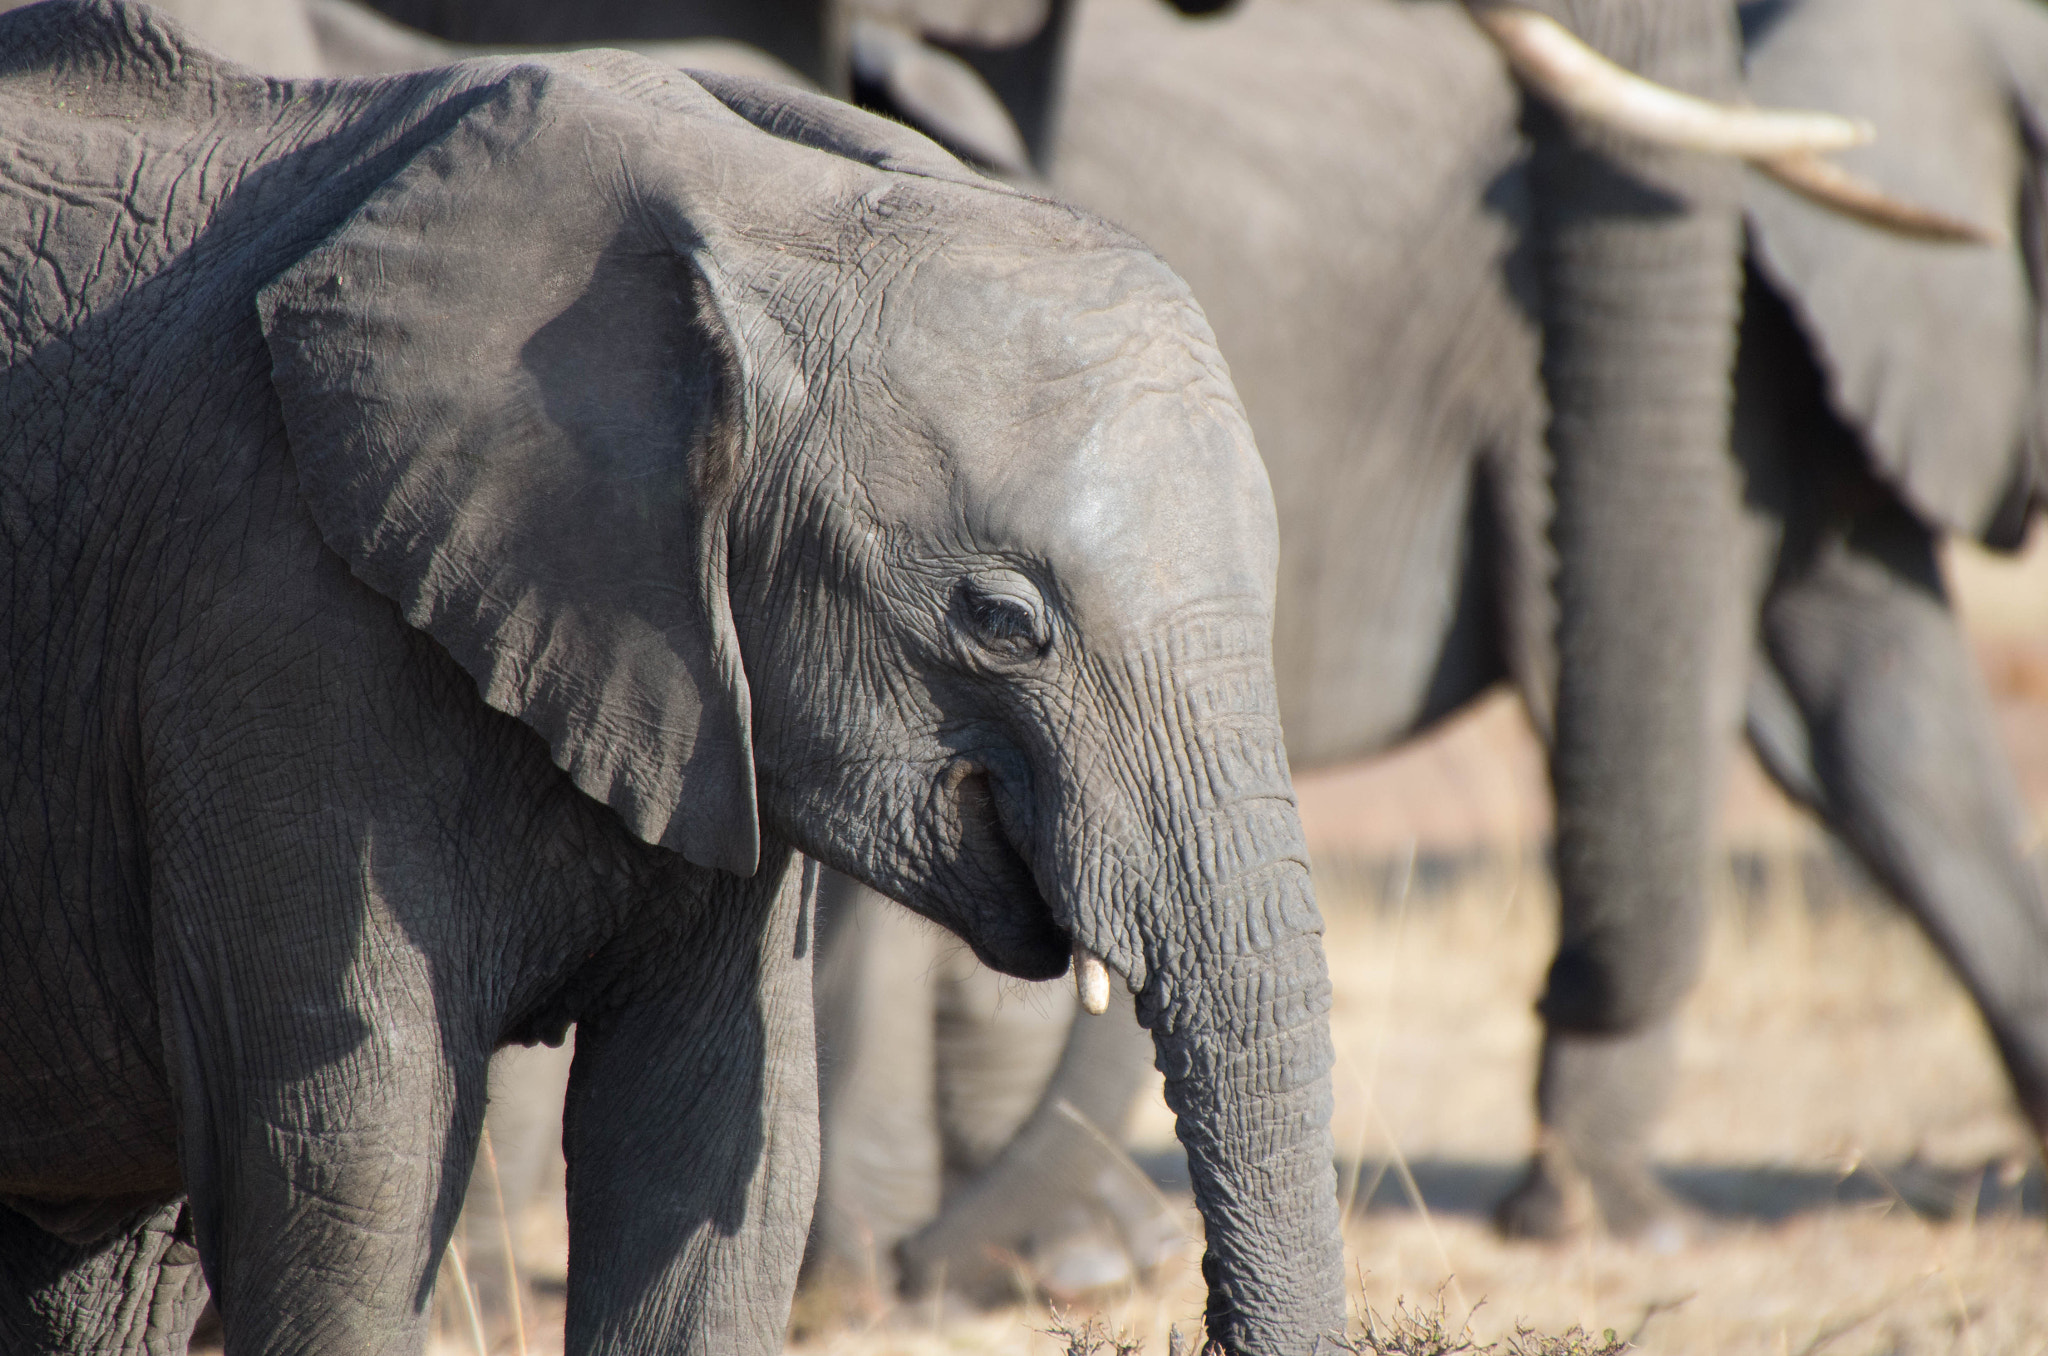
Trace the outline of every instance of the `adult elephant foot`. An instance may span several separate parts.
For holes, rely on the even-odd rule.
[[[1500,1231],[1509,1238],[1548,1241],[1576,1238],[1599,1232],[1643,1244],[1655,1251],[1671,1251],[1683,1246],[1700,1233],[1700,1223],[1693,1209],[1662,1186],[1646,1163],[1616,1164],[1578,1159],[1556,1138],[1545,1135],[1522,1179],[1496,1209],[1495,1222]]]
[[[1185,1221],[1123,1150],[1079,1108],[1062,1097],[1048,1095],[991,1166],[951,1200],[941,1215],[901,1242],[896,1250],[904,1294],[914,1298],[947,1289],[982,1307],[1013,1301],[1020,1287],[1039,1291],[1055,1302],[1066,1303],[1135,1283],[1186,1245]]]
[[[979,1308],[1009,1303],[1031,1291],[1065,1304],[1130,1285],[1186,1244],[1186,1222],[1117,1143],[1152,1063],[1153,1048],[1124,985],[1112,983],[1108,1012],[1077,1015],[1073,984],[1065,980],[1021,988],[933,938],[930,928],[873,890],[827,871],[820,894],[817,987],[823,1099],[823,1181],[806,1264],[805,1286],[822,1297],[835,1291],[880,1306],[891,1292],[921,1299],[942,1295]]]
[[[1697,1213],[1665,1188],[1652,1171],[1648,1155],[1648,1132],[1668,1097],[1672,1080],[1672,1024],[1668,1019],[1637,1032],[1607,1035],[1550,1029],[1545,1036],[1538,1081],[1539,1141],[1525,1177],[1496,1209],[1496,1223],[1503,1233],[1514,1238],[1559,1239],[1600,1231],[1662,1249],[1679,1247],[1702,1230]]]

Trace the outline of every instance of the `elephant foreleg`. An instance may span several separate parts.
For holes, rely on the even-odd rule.
[[[466,1024],[452,1001],[437,1013],[429,960],[412,942],[385,900],[353,901],[338,889],[319,906],[360,920],[360,931],[306,929],[281,910],[232,905],[232,892],[180,888],[159,912],[159,966],[166,976],[180,1115],[180,1155],[196,1239],[231,1352],[410,1353],[422,1348],[439,1263],[470,1168],[483,1110],[489,1048],[461,1040]],[[263,840],[251,832],[245,852],[259,855]]]
[[[878,1290],[921,1294],[941,1288],[989,1303],[1012,1298],[1019,1262],[1028,1259],[1049,1290],[1081,1291],[1150,1266],[1182,1241],[1183,1225],[1115,1141],[1147,1076],[1153,1048],[1121,986],[1112,985],[1112,1010],[1100,1017],[1079,1016],[1069,981],[1026,986],[1004,980],[937,942],[930,926],[871,890],[827,872],[817,987],[825,1163],[806,1283],[870,1280]]]
[[[627,940],[625,969],[609,985],[616,1001],[580,1015],[564,1123],[571,1258],[566,1349],[569,1353],[780,1352],[817,1187],[817,1095],[811,987],[810,865],[766,853],[755,878],[718,877],[693,909],[664,904],[648,935]]]
[[[936,929],[903,907],[842,875],[826,871],[820,893],[816,1005],[822,1136],[820,1190],[806,1265],[805,1285],[852,1286],[879,1302],[895,1289],[894,1244],[938,1211],[942,1187],[942,1139],[936,1119],[934,993],[938,948]]]
[[[1151,1041],[1136,1019],[1129,993],[1114,983],[1109,1011],[1099,1016],[1076,1014],[1059,1060],[1030,1113],[989,1163],[948,1196],[943,1211],[898,1247],[905,1292],[916,1295],[944,1286],[988,1303],[1009,1297],[1016,1257],[1028,1256],[1036,1266],[1041,1284],[1053,1295],[1081,1293],[1157,1264],[1184,1242],[1182,1222],[1117,1143],[1150,1065]]]

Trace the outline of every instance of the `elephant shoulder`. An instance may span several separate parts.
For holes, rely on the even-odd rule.
[[[1835,215],[1754,174],[1747,202],[1754,262],[1795,314],[1817,359],[1834,409],[1861,437],[1876,470],[1917,513],[1947,528],[1998,541],[2020,529],[2040,481],[2035,465],[2039,418],[2039,287],[2019,244],[1959,244],[1910,239]],[[1760,104],[1824,109],[1867,119],[1877,128],[1874,142],[1839,154],[1841,165],[1899,198],[2020,238],[2036,207],[2028,186],[2039,184],[2034,135],[2023,121],[2025,102],[1990,22],[1995,5],[1904,0],[1776,0],[1750,7],[1746,49],[1751,97]],[[2048,26],[2033,15],[2036,41]]]

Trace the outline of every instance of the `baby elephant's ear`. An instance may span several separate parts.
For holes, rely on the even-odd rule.
[[[258,302],[291,451],[306,500],[327,544],[470,671],[487,702],[537,730],[578,786],[615,809],[638,835],[704,865],[751,874],[759,853],[748,691],[726,593],[725,508],[744,442],[735,355],[702,273],[637,201],[632,169],[638,147],[660,143],[654,112],[541,71],[521,71],[376,191],[342,227],[263,290]]]

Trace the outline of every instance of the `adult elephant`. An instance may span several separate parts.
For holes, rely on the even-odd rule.
[[[1835,199],[1890,226],[1863,224],[1696,154],[1654,150],[1525,98],[1461,6],[1358,3],[1247,4],[1224,20],[1188,25],[1139,0],[1094,0],[1076,31],[1054,186],[1154,242],[1203,296],[1269,464],[1283,529],[1276,651],[1290,758],[1306,767],[1387,747],[1510,677],[1552,743],[1564,925],[1544,997],[1538,1152],[1501,1220],[1513,1232],[1549,1236],[1596,1223],[1636,1234],[1677,1218],[1648,1167],[1648,1137],[1669,1086],[1671,1017],[1698,964],[1709,823],[1723,750],[1742,716],[1768,768],[1868,861],[1923,924],[1979,1002],[2029,1123],[2048,1130],[2048,919],[2018,796],[1938,575],[1933,546],[1944,530],[2011,546],[2024,530],[2041,485],[2034,229],[2048,25],[2024,3],[1798,0],[1744,9],[1692,4],[1594,6],[1566,21],[1628,64],[1697,90],[1856,113],[1876,123],[1877,142],[1843,156],[1865,179]],[[900,1247],[913,1288],[975,1239],[1016,1240],[1040,1225],[1021,1150]],[[1974,221],[2021,244],[1943,244]],[[1773,167],[1808,188],[1828,172],[1797,158]],[[1057,1080],[1039,1110],[1079,1096]]]
[[[816,98],[607,54],[533,63],[485,62],[395,80],[292,85],[222,64],[138,5],[54,3],[0,17],[0,246],[8,255],[0,477],[4,914],[13,945],[0,954],[0,1345],[11,1351],[178,1351],[206,1279],[234,1350],[417,1351],[430,1284],[471,1164],[491,1049],[579,1028],[568,1110],[571,1350],[779,1349],[815,1175],[806,853],[955,929],[989,965],[1027,977],[1105,962],[1141,993],[1209,1210],[1210,1333],[1225,1350],[1306,1352],[1344,1319],[1328,1127],[1327,980],[1275,714],[1268,639],[1275,542],[1267,483],[1201,313],[1156,256],[1091,217],[980,181],[913,134]]]
[[[1742,712],[1766,765],[1868,860],[1919,918],[1981,1005],[2029,1123],[2048,1131],[2048,907],[2024,850],[2026,820],[1933,562],[1939,530],[2016,543],[2037,498],[2038,297],[2023,249],[1917,241],[1818,208],[1724,159],[1648,149],[1517,95],[1456,8],[1252,7],[1216,28],[1171,25],[1145,6],[1104,4],[1078,44],[1060,190],[1134,228],[1181,266],[1212,314],[1272,471],[1284,532],[1276,653],[1290,754],[1298,767],[1368,752],[1460,704],[1503,671],[1516,675],[1550,741],[1563,926],[1543,998],[1538,1154],[1501,1218],[1513,1232],[1554,1234],[1598,1218],[1628,1234],[1671,1216],[1647,1163],[1647,1136],[1671,1080],[1670,1025],[1701,952],[1707,837],[1725,743]],[[1738,16],[1725,4],[1593,5],[1559,12],[1571,29],[1632,69],[1693,91],[1868,117],[1878,140],[1844,157],[1869,183],[2024,241],[2034,215],[2034,113],[2048,97],[2048,25],[2025,4],[1790,0]],[[1219,126],[1164,151],[1156,129],[1201,117],[1222,91],[1261,114]],[[1177,178],[1202,183],[1207,203],[1249,202],[1243,213],[1198,215],[1160,198]],[[1552,501],[1555,619],[1543,603],[1542,488]],[[1248,64],[1261,42],[1288,46],[1290,59]],[[1316,343],[1300,343],[1299,315],[1325,317]],[[1923,232],[1941,226],[1932,212],[1893,218]]]
[[[890,107],[959,154],[1007,173],[1030,172],[1048,165],[1061,105],[1059,85],[1075,0],[587,0],[571,5],[552,0],[367,0],[385,16],[440,39],[488,45],[582,44],[718,38],[763,52],[833,94]],[[1167,0],[1184,14],[1210,14],[1231,0]],[[198,4],[233,4],[242,0],[187,0]]]

